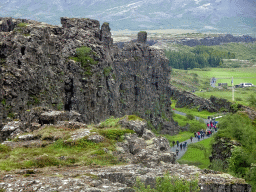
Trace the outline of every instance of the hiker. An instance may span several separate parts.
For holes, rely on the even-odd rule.
[[[198,141],[200,141],[200,135],[198,135]]]
[[[196,139],[197,136],[197,133],[195,131],[194,135]]]
[[[174,148],[175,142],[175,141],[172,141],[173,146]]]
[[[179,147],[179,141],[175,142],[177,143],[177,147]]]
[[[192,143],[193,138],[192,135],[190,138],[190,139]]]
[[[187,142],[185,140],[185,146],[187,146]]]
[[[180,143],[180,150],[182,150],[182,143]]]
[[[176,156],[178,156],[179,150],[177,147],[176,152]]]
[[[186,144],[187,143],[183,143],[183,148],[185,151]]]

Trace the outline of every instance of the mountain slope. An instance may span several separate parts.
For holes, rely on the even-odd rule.
[[[174,0],[132,0],[128,1],[120,0],[79,0],[75,1],[67,0],[40,0],[9,0],[5,2],[0,2],[0,16],[3,17],[9,16],[27,18],[54,24],[60,24],[59,17],[87,17],[99,20],[102,22],[109,21],[113,30],[127,29],[134,30],[150,29],[169,28],[195,29],[201,31],[227,32],[245,34],[251,33],[256,34],[256,4],[255,0]]]

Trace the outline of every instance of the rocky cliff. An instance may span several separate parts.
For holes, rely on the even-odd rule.
[[[0,92],[0,121],[4,123],[13,119],[18,119],[22,121],[27,121],[25,114],[35,107],[40,107],[57,110],[76,111],[81,114],[81,121],[88,123],[96,123],[110,116],[122,116],[133,113],[150,120],[154,127],[161,126],[164,122],[163,117],[170,118],[170,96],[168,91],[170,71],[167,60],[163,52],[152,49],[142,40],[147,38],[144,33],[138,42],[124,44],[122,50],[114,45],[111,36],[109,24],[104,22],[100,28],[100,22],[90,19],[61,18],[62,26],[55,26],[28,20],[5,18],[0,18],[0,59],[1,63]],[[78,59],[78,48],[82,48],[87,52],[86,58],[83,63]],[[170,122],[164,125],[169,128],[174,125]]]

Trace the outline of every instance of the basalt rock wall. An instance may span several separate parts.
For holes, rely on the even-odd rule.
[[[81,120],[87,123],[96,123],[111,116],[121,116],[134,113],[146,118],[150,118],[153,125],[156,126],[163,123],[163,113],[166,118],[171,118],[170,113],[169,77],[170,73],[168,62],[163,52],[152,49],[143,42],[136,42],[125,44],[122,49],[114,46],[108,23],[104,23],[101,27],[98,21],[90,19],[61,18],[62,27],[26,20],[15,20],[11,18],[1,18],[0,29],[0,58],[1,64],[0,93],[0,121],[4,123],[11,119],[17,119],[27,121],[24,111],[29,111],[35,107],[46,107],[50,109],[71,111],[73,110],[82,114]],[[76,60],[77,48],[84,46],[91,49],[88,60],[94,61],[84,65]]]

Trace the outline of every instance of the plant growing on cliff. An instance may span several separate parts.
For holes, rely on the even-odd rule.
[[[113,67],[107,66],[109,67],[106,67],[103,69],[103,73],[105,77],[109,76],[110,72],[111,74],[112,68]]]
[[[76,49],[76,57],[70,57],[70,59],[74,60],[81,63],[81,66],[86,70],[85,73],[87,75],[92,75],[91,69],[92,67],[92,65],[96,65],[98,62],[99,61],[95,61],[93,57],[94,55],[95,57],[96,53],[92,51],[93,50],[89,47],[82,46],[82,47]]]
[[[19,27],[25,27],[29,24],[28,23],[24,23],[22,22],[17,25]]]

